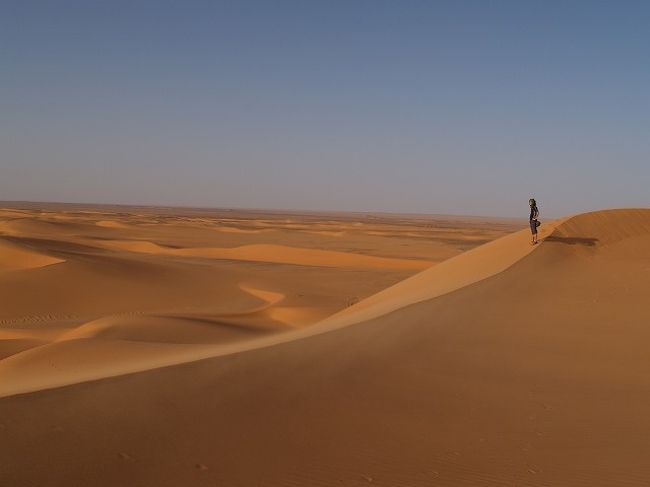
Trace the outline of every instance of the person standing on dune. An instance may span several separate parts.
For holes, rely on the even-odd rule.
[[[532,235],[532,245],[537,244],[537,235],[538,233],[537,228],[541,223],[538,221],[539,213],[535,198],[529,199],[530,213],[529,219],[530,227]]]

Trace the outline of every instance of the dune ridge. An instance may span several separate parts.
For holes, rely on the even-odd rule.
[[[604,211],[576,216],[558,223],[539,246],[519,250],[517,240],[527,245],[525,232],[478,248],[438,278],[449,276],[449,283],[435,284],[434,267],[419,278],[398,283],[387,295],[390,307],[373,297],[314,327],[206,352],[212,358],[0,399],[3,439],[0,454],[13,460],[0,474],[7,485],[61,485],[132,486],[221,485],[242,486],[332,485],[431,486],[519,485],[529,487],[567,485],[579,487],[646,486],[650,477],[648,454],[650,387],[648,352],[650,308],[646,303],[650,280],[650,209]],[[420,289],[418,283],[428,282],[430,299],[409,296]],[[497,272],[475,281],[461,263],[484,273]],[[72,453],[83,468],[61,468]],[[487,265],[484,260],[493,256],[498,263]],[[33,442],[34,431],[41,435],[41,441]]]
[[[224,344],[246,340],[291,326],[300,312],[288,307],[277,309],[272,307],[286,298],[283,294],[240,284],[239,288],[261,302],[244,310],[217,315],[195,312],[156,314],[135,313],[107,316],[78,325],[71,329],[51,330],[34,330],[10,329],[0,330],[6,357],[0,363],[0,390],[27,390],[93,380],[102,376],[117,375],[147,368],[167,365],[170,358],[175,361],[191,360],[197,354],[208,354]],[[269,314],[278,325],[274,326],[257,318]]]
[[[129,341],[139,343],[164,343],[160,354],[179,360],[192,359],[201,345],[209,345],[209,356],[216,348],[280,332],[309,326],[443,259],[477,245],[474,235],[490,240],[520,225],[497,220],[489,222],[425,218],[334,215],[270,214],[258,212],[161,208],[98,207],[31,204],[20,210],[0,209],[1,258],[18,267],[0,271],[0,295],[4,296],[0,313],[0,334],[4,388],[22,381],[21,362],[28,362],[33,371],[40,360],[43,383],[50,382],[49,366],[59,362],[57,348],[65,342],[68,352],[73,354],[70,342],[79,338],[78,347],[94,346],[93,341]],[[91,374],[74,380],[103,376],[120,359],[118,346],[113,363],[99,354],[85,354]],[[366,235],[370,228],[386,230],[386,238]],[[427,239],[409,238],[409,231],[423,230]],[[67,381],[66,366],[52,374]],[[228,226],[243,231],[225,232],[214,231]],[[22,251],[23,262],[15,255],[15,249]],[[157,365],[158,358],[143,349]],[[233,254],[214,257],[222,250]],[[257,289],[271,294],[255,295]],[[147,358],[138,361],[140,368]]]
[[[105,247],[120,249],[135,252],[184,257],[195,257],[277,263],[310,266],[337,267],[369,267],[407,269],[423,269],[431,266],[433,262],[410,259],[402,259],[355,254],[333,251],[303,248],[272,244],[254,244],[241,246],[233,248],[185,248],[179,249],[167,248],[153,242],[143,241],[111,241],[98,244]]]
[[[0,239],[0,272],[5,271],[9,271],[25,269],[34,269],[58,264],[64,262],[64,260],[37,252],[31,250],[11,243],[3,239]]]
[[[23,352],[22,356],[0,364],[0,376],[8,377],[0,386],[0,397],[46,388],[58,387],[75,383],[82,377],[84,381],[91,380],[188,362],[270,346],[347,326],[383,315],[419,302],[431,299],[492,276],[508,268],[537,248],[528,244],[529,234],[527,230],[522,230],[459,255],[420,273],[309,327],[281,334],[252,338],[244,342],[199,346],[192,348],[184,347],[174,350],[170,347],[161,354],[154,353],[127,364],[121,363],[114,368],[109,361],[89,372],[77,373],[40,374],[40,379],[28,381],[24,379],[23,374],[33,375],[33,369],[23,371],[14,364],[32,356]],[[179,250],[184,255],[202,254],[204,249],[166,249],[151,242],[110,242],[111,246],[117,245],[128,250],[179,255]],[[282,323],[299,322],[305,312],[291,308],[270,310],[270,316]],[[246,291],[274,305],[284,297],[280,294],[240,286]],[[547,223],[541,231],[541,236],[551,234],[558,223]],[[69,336],[76,337],[77,333],[85,333],[86,326],[79,331],[72,331]],[[87,326],[94,329],[99,325],[94,322]],[[45,348],[38,353],[50,350],[50,344]],[[99,320],[100,326],[104,326],[105,320]],[[275,246],[264,246],[265,251]],[[259,309],[264,309],[269,305],[265,304]],[[374,260],[382,258],[367,257]]]

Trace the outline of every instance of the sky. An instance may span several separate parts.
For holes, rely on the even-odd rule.
[[[379,0],[275,1],[0,1],[0,200],[17,200],[181,206],[406,212],[526,217],[528,197],[536,197],[543,215],[559,216],[611,207],[650,207],[650,1],[383,1]]]

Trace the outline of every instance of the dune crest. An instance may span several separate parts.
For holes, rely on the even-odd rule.
[[[257,244],[245,245],[233,248],[186,248],[178,249],[165,247],[150,241],[107,241],[94,244],[110,248],[116,248],[133,252],[147,253],[161,255],[249,261],[299,265],[307,266],[368,268],[409,269],[424,269],[431,266],[433,262],[410,259],[402,259],[355,254],[335,251],[313,249],[271,244]]]
[[[64,262],[64,260],[33,251],[0,239],[0,272],[5,271],[32,269],[44,267]]]
[[[281,301],[285,298],[285,295],[281,293],[266,290],[258,289],[248,285],[240,284],[239,287],[244,291],[252,295],[265,302],[265,305],[262,309],[266,307],[271,306]]]
[[[492,276],[508,268],[537,248],[530,245],[528,230],[522,230],[459,255],[420,273],[311,326],[293,331],[251,339],[241,343],[226,343],[174,350],[170,347],[160,354],[152,354],[149,362],[144,355],[129,365],[122,363],[115,367],[107,363],[91,372],[83,372],[84,381],[127,373],[140,371],[265,347],[322,333],[372,319],[419,302],[429,300]],[[4,366],[12,380],[0,384],[0,396],[4,396],[44,388],[49,388],[79,382],[79,373],[50,375],[42,374],[37,387],[35,382],[21,379],[23,372],[13,364],[38,353],[47,352],[51,346],[44,345],[39,352],[24,353]],[[314,315],[313,311],[296,308],[272,307],[283,299],[282,294],[239,285],[241,289],[265,302],[255,312],[269,308],[268,316],[282,323],[299,323]],[[108,245],[136,252],[161,253],[168,255],[213,255],[229,249],[168,249],[151,242],[111,241]],[[91,323],[71,332],[67,338],[85,338],[97,336],[97,329],[114,328],[113,319]],[[244,246],[244,254],[252,248],[257,259],[262,252],[267,258],[281,246],[265,245]],[[556,224],[546,224],[540,235],[549,235],[555,228]],[[307,249],[296,249],[307,251],[312,260],[314,251]],[[373,257],[356,255],[351,258],[366,257],[370,259],[382,259]],[[3,364],[0,364],[0,378],[3,374]],[[232,252],[242,252],[240,247]],[[294,259],[304,260],[304,255]],[[322,252],[328,257],[332,253]]]
[[[0,453],[12,459],[0,475],[22,481],[21,485],[39,485],[43,479],[63,485],[142,485],[191,485],[199,479],[207,485],[372,485],[413,487],[497,485],[603,487],[622,485],[644,487],[649,481],[648,453],[650,388],[648,352],[650,313],[646,295],[650,285],[650,209],[605,211],[575,216],[547,227],[543,243],[531,248],[526,231],[516,233],[450,260],[444,273],[433,268],[393,286],[337,315],[308,328],[215,347],[83,338],[19,353],[0,362],[0,386],[4,395],[32,390],[33,394],[0,399],[3,440]],[[60,470],[72,451],[81,456],[84,468]],[[99,370],[82,366],[94,355],[107,359]],[[65,369],[65,374],[44,373],[52,363]],[[63,376],[73,386],[50,391]],[[109,362],[120,352],[125,361]],[[43,441],[33,442],[34,432],[40,433]],[[99,381],[107,371],[116,377]],[[140,332],[137,324],[128,333]]]
[[[270,231],[270,229],[245,229],[236,227],[228,226],[219,226],[213,229],[223,233],[246,234],[257,234],[265,232]]]
[[[101,220],[94,223],[99,227],[105,228],[120,229],[124,229],[128,226],[124,224],[114,220]]]
[[[495,275],[516,263],[538,247],[530,244],[530,230],[522,230],[513,234],[488,243],[449,259],[427,270],[417,274],[350,307],[326,319],[321,325],[342,326],[371,319],[410,305],[446,294]],[[554,232],[560,221],[546,223],[540,230],[539,238],[543,239]]]

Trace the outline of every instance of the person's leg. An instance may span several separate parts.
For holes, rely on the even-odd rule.
[[[534,220],[531,220],[530,222],[531,236],[531,244],[533,244],[534,245],[536,241],[536,231],[537,229]]]

